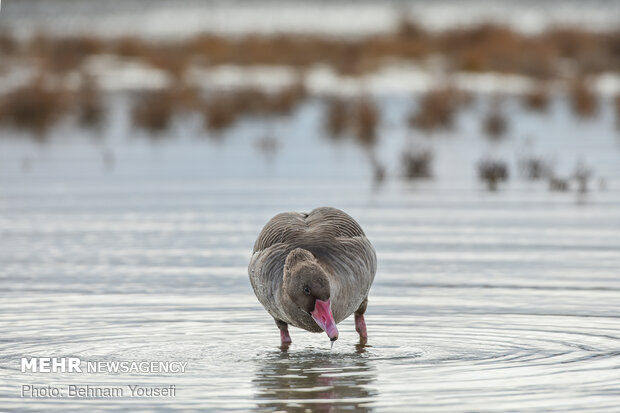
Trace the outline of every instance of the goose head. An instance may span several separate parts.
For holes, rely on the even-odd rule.
[[[335,323],[331,308],[330,283],[328,276],[310,252],[298,249],[291,252],[287,258],[287,265],[285,265],[284,286],[285,292],[293,303],[299,308],[312,317],[314,321],[328,336],[331,341],[338,340],[338,330]]]

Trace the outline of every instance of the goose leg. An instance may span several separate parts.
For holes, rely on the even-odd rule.
[[[292,341],[288,331],[288,324],[280,320],[275,320],[276,324],[280,331],[281,344],[283,345],[287,345],[291,343],[292,343]]]
[[[355,316],[355,322],[356,330],[360,336],[360,340],[367,341],[367,331],[364,316],[367,306],[368,299],[366,297],[358,309],[354,314]]]

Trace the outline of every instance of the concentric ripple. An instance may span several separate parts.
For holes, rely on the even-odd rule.
[[[533,190],[524,197],[520,187],[494,196],[439,186],[388,185],[379,191],[357,182],[305,182],[303,188],[292,180],[187,182],[173,180],[155,187],[139,180],[104,181],[96,190],[79,182],[57,187],[33,180],[28,186],[5,184],[0,206],[0,411],[112,411],[121,409],[205,411],[403,411],[571,411],[616,412],[620,403],[620,252],[620,196],[612,191],[600,194],[586,206]],[[280,349],[278,329],[252,294],[246,273],[252,243],[266,220],[276,211],[305,209],[307,205],[337,205],[357,218],[378,251],[379,270],[369,300],[367,316],[369,343],[360,346],[351,318],[339,324],[340,337],[331,350],[328,338],[291,328],[292,346]],[[187,361],[187,371],[182,374],[58,374],[20,373],[20,357],[73,356],[96,361]],[[21,398],[20,389],[23,384],[115,386],[138,384],[145,386],[177,386],[177,397],[165,399],[75,399]]]

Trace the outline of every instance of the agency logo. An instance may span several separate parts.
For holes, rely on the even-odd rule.
[[[106,373],[116,374],[120,373],[129,374],[181,374],[185,373],[188,361],[151,361],[135,360],[113,361],[108,360],[100,361],[86,361],[76,357],[35,357],[29,358],[23,357],[21,360],[21,373],[28,373]]]

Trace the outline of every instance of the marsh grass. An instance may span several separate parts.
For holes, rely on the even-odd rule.
[[[41,33],[23,42],[7,33],[0,33],[0,54],[5,71],[12,64],[30,65],[48,78],[55,78],[55,88],[44,87],[44,82],[14,91],[12,95],[0,96],[3,105],[0,121],[36,131],[46,130],[70,107],[77,111],[81,125],[94,126],[99,125],[104,113],[95,79],[89,80],[77,94],[65,85],[71,76],[84,72],[88,57],[102,54],[114,56],[164,71],[173,85],[164,90],[140,93],[130,116],[136,126],[152,131],[161,131],[167,128],[173,116],[181,111],[194,111],[204,115],[206,129],[218,131],[228,128],[243,117],[271,118],[291,115],[308,96],[303,76],[280,91],[268,92],[256,87],[242,87],[236,90],[209,91],[205,99],[185,77],[189,68],[200,67],[212,68],[221,65],[265,65],[284,66],[302,73],[308,68],[325,65],[337,73],[355,76],[369,73],[394,60],[424,65],[432,57],[440,62],[447,75],[460,71],[512,73],[525,75],[538,81],[537,86],[523,97],[523,104],[528,110],[545,111],[550,98],[544,82],[550,79],[566,79],[566,73],[575,73],[578,79],[567,84],[573,111],[580,117],[594,116],[598,108],[597,97],[586,80],[597,74],[617,71],[620,67],[620,38],[618,31],[597,32],[573,28],[553,28],[535,35],[518,33],[506,26],[484,24],[439,32],[427,31],[414,21],[404,17],[391,32],[353,38],[298,34],[264,34],[237,36],[205,34],[171,42],[155,42],[133,36],[110,38],[83,35],[73,36],[55,36]],[[334,138],[350,133],[364,146],[372,146],[377,141],[381,112],[368,96],[354,99],[329,98],[324,120],[325,130]],[[411,127],[427,133],[453,128],[458,111],[471,100],[471,96],[448,85],[423,94],[407,120]],[[482,127],[491,138],[501,137],[507,130],[508,118],[500,111],[490,111]],[[32,108],[32,95],[41,96],[40,107]],[[620,97],[615,105],[620,128]],[[15,108],[10,108],[6,101],[16,99]]]
[[[289,116],[307,97],[307,92],[303,82],[298,81],[275,92],[266,92],[256,88],[249,87],[233,90],[214,92],[209,96],[203,106],[203,115],[207,129],[213,131],[220,131],[234,125],[237,120],[242,117],[255,117],[266,118],[278,116]]]
[[[438,32],[426,31],[412,19],[401,19],[392,32],[368,35],[360,38],[326,37],[321,35],[299,34],[259,34],[239,36],[227,36],[212,34],[202,34],[173,42],[149,41],[133,36],[125,36],[107,39],[90,36],[52,36],[43,33],[33,37],[25,48],[27,56],[38,60],[51,71],[65,71],[77,68],[86,57],[104,53],[139,60],[151,66],[164,70],[176,79],[182,78],[189,65],[272,65],[303,69],[319,64],[328,66],[340,74],[359,75],[374,71],[388,59],[395,59],[421,62],[432,56],[442,56],[448,69],[456,71],[514,73],[542,80],[562,76],[567,63],[575,74],[589,75],[618,70],[620,63],[618,56],[620,41],[617,31],[593,31],[567,27],[553,28],[536,35],[518,33],[508,27],[495,24],[484,24]],[[18,41],[6,34],[0,36],[0,51],[11,52],[19,49]]]

